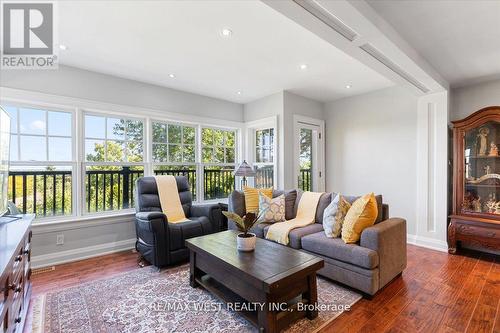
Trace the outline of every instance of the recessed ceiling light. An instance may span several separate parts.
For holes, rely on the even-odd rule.
[[[61,50],[67,50],[68,48],[66,45],[60,44],[59,47]]]
[[[306,70],[308,67],[308,65],[306,64],[302,64],[298,67],[302,70]]]
[[[176,77],[175,74],[172,73],[168,75],[170,78],[175,78]]]
[[[242,91],[237,91],[237,94],[240,95],[242,94]]]
[[[232,34],[232,30],[231,30],[228,28],[223,28],[221,31],[221,35],[224,37],[230,37]]]
[[[348,89],[352,88],[352,86],[350,85],[346,85],[345,88]]]

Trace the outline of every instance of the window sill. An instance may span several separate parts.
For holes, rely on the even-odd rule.
[[[86,228],[121,223],[130,223],[133,221],[136,211],[130,210],[128,211],[123,211],[111,214],[105,214],[81,216],[72,216],[59,219],[45,220],[40,220],[36,221],[32,224],[33,234],[41,234],[59,231],[63,231]]]

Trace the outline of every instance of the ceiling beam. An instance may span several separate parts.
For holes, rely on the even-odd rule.
[[[424,59],[365,1],[330,0],[297,0],[283,1],[261,0],[266,4],[329,43],[396,83],[407,86],[418,96],[447,90],[450,86],[431,65]]]

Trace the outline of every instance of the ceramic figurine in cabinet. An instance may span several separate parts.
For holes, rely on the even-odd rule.
[[[490,145],[490,149],[488,157],[489,156],[491,157],[498,156],[498,148],[496,144],[492,142]]]
[[[481,156],[486,156],[487,146],[487,138],[489,133],[489,129],[485,127],[479,129],[479,133],[477,136],[479,140],[479,150],[478,155]]]

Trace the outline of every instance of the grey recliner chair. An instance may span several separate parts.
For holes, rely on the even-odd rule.
[[[135,190],[135,196],[136,218],[135,222],[137,239],[136,244],[136,250],[148,261],[156,267],[161,267],[188,260],[190,251],[185,247],[185,240],[191,238],[221,231],[222,217],[220,206],[216,204],[192,205],[192,196],[187,178],[183,176],[176,177],[179,196],[186,217],[190,221],[175,223],[169,223],[166,215],[162,213],[155,177],[142,177],[137,180]]]

